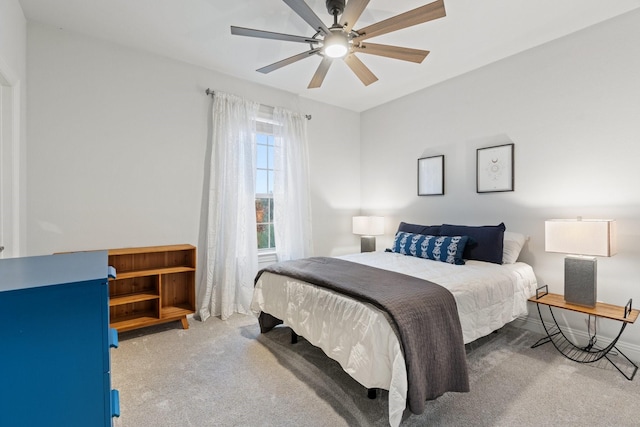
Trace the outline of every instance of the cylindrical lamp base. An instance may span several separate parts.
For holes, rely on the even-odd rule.
[[[361,236],[361,252],[372,252],[376,250],[376,241],[375,236]]]

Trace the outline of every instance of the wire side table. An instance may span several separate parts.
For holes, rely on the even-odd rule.
[[[549,342],[563,355],[569,359],[579,363],[592,363],[604,358],[610,362],[628,381],[633,379],[639,367],[625,355],[616,345],[627,325],[635,322],[640,312],[632,307],[632,299],[623,307],[598,302],[595,307],[587,307],[564,302],[564,295],[548,293],[548,288],[546,284],[536,290],[536,295],[528,300],[536,303],[539,316],[545,331],[546,335],[530,347],[535,348]],[[560,327],[553,312],[553,308],[558,308],[622,322],[618,335],[604,348],[598,348],[590,344],[583,346],[576,345],[567,337]],[[633,371],[629,374],[625,373],[609,356],[609,352],[613,349],[630,363]],[[548,306],[554,324],[550,327],[543,321],[540,305]]]

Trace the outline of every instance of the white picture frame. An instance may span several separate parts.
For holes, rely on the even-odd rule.
[[[418,159],[418,196],[445,195],[444,182],[444,155],[438,155],[436,156],[426,157]]]
[[[477,149],[476,175],[477,193],[505,192],[514,191],[514,144],[511,143],[502,145],[482,148]]]

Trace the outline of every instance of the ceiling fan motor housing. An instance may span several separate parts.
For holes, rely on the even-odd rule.
[[[345,6],[346,1],[344,0],[326,0],[326,6],[329,13],[330,14],[335,16],[336,15],[340,15],[343,13]]]

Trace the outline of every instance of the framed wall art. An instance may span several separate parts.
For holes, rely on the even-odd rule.
[[[514,191],[514,144],[510,143],[502,145],[477,149],[477,162],[476,166],[477,172],[477,193],[501,192]]]
[[[418,159],[418,196],[440,195],[444,195],[444,155],[437,155]]]

